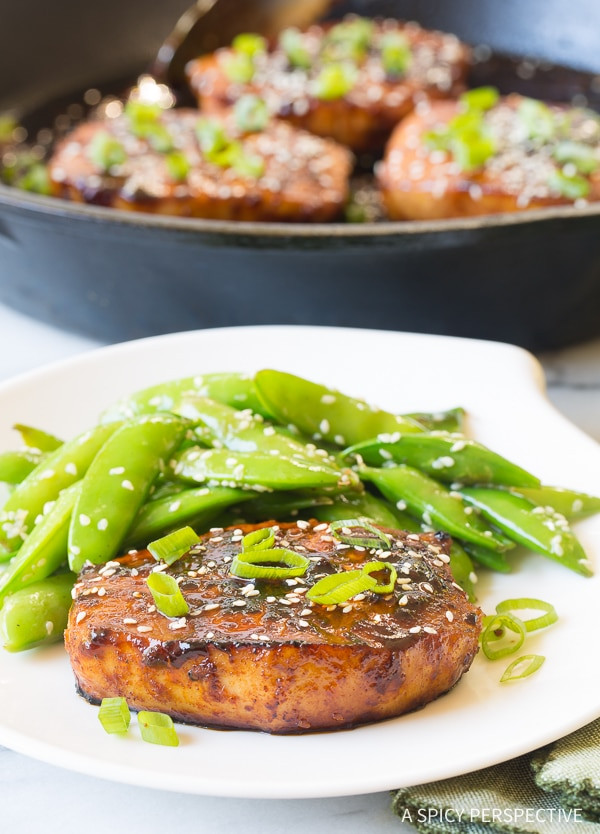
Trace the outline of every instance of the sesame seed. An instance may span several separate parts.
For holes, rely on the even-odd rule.
[[[336,402],[336,398],[334,395],[330,394],[324,394],[321,398],[321,403],[323,404],[330,405],[335,403]]]
[[[210,603],[206,605],[205,604],[204,609],[205,611],[209,611],[217,609],[220,607],[220,603]]]
[[[434,628],[429,626],[425,626],[424,628],[423,626],[423,631],[429,634],[437,634],[437,630]]]
[[[214,632],[210,631],[206,633],[206,639],[210,640],[210,639],[214,638]]]
[[[102,587],[98,588],[98,596],[101,597],[105,595],[106,594],[106,590],[105,587]]]
[[[52,479],[55,475],[55,471],[53,470],[44,470],[43,472],[39,474],[38,478],[41,480]]]
[[[169,623],[168,628],[171,630],[178,630],[184,628],[186,625],[186,620],[184,616],[179,619]],[[140,630],[138,627],[138,631]]]
[[[398,604],[401,606],[403,606],[407,605],[408,601],[408,597],[405,595],[404,595],[398,600]]]
[[[303,628],[309,627],[309,623],[305,620],[303,619],[299,619],[298,621],[298,625]]]
[[[414,634],[420,633],[421,631],[421,626],[417,626],[419,625],[412,627],[409,629],[409,633]]]
[[[77,468],[75,464],[71,462],[70,462],[65,465],[65,472],[72,475],[76,476],[77,474]]]
[[[126,625],[136,625],[138,621],[136,619],[132,618],[127,618],[123,619],[123,624]]]
[[[343,613],[348,613],[353,610],[353,606],[350,604],[343,607],[342,610]]]
[[[76,623],[79,624],[86,616],[86,612],[84,611],[82,611],[78,613],[76,619]]]
[[[127,479],[126,479],[122,481],[121,486],[125,489],[130,491],[134,491],[134,487],[131,481]]]
[[[105,531],[108,527],[108,520],[105,518],[101,518],[97,523],[97,529],[100,531]]]
[[[299,529],[304,530],[309,528],[311,524],[307,521],[303,520],[297,520],[296,525]]]
[[[448,621],[449,622],[453,622],[454,618],[452,611],[448,610],[445,612],[445,616]]]
[[[120,475],[124,473],[126,469],[122,466],[118,466],[120,467],[115,467],[110,469],[108,474],[111,475]]]
[[[232,604],[237,607],[242,607],[246,605],[246,604],[245,600],[234,600]]]
[[[320,431],[323,435],[328,433],[330,430],[330,425],[328,420],[324,419],[320,422],[319,427]]]

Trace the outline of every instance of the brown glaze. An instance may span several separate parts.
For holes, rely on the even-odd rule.
[[[499,151],[479,170],[462,172],[448,153],[428,148],[425,139],[426,133],[444,126],[460,112],[460,103],[445,101],[424,104],[397,126],[389,141],[383,162],[378,166],[377,173],[385,207],[390,218],[398,220],[423,220],[531,210],[543,207],[574,204],[572,200],[551,191],[547,183],[548,177],[560,167],[552,158],[547,147],[536,148],[519,136],[517,109],[522,98],[516,94],[502,99],[485,117],[496,140]],[[585,112],[581,111],[580,121],[571,127],[572,139],[588,141],[590,137],[585,135]],[[600,201],[600,169],[590,177],[589,201]],[[600,133],[595,141],[600,165]],[[555,112],[566,110],[563,106],[551,106]]]
[[[348,198],[348,180],[352,167],[352,156],[348,151],[332,142],[308,134],[280,121],[272,120],[264,131],[242,135],[236,133],[231,117],[225,114],[211,117],[226,125],[229,135],[239,140],[246,154],[262,158],[265,171],[257,178],[239,175],[234,169],[217,166],[204,158],[198,144],[195,127],[201,115],[194,109],[164,110],[159,119],[169,131],[177,148],[185,153],[191,167],[185,180],[177,182],[169,175],[165,155],[153,150],[147,140],[133,135],[126,115],[90,121],[80,125],[58,144],[48,169],[54,195],[72,200],[140,212],[230,220],[257,221],[326,221],[336,219]],[[120,142],[127,154],[125,162],[107,172],[101,171],[88,156],[90,144],[98,132],[108,132]]]
[[[372,50],[361,63],[356,84],[345,97],[332,100],[320,100],[312,92],[314,79],[324,64],[321,55],[324,38],[333,24],[311,26],[304,34],[304,44],[313,59],[312,67],[306,71],[290,67],[285,53],[276,46],[267,54],[256,59],[255,77],[247,84],[231,83],[224,69],[232,49],[221,49],[190,63],[187,70],[190,85],[203,109],[212,110],[231,105],[243,92],[252,92],[263,96],[278,117],[320,136],[330,137],[358,152],[380,150],[396,124],[414,108],[416,102],[425,98],[446,98],[455,96],[464,89],[470,54],[468,48],[452,35],[425,30],[414,23],[403,23],[396,20],[377,20],[375,24],[374,44],[387,32],[399,31],[406,37],[412,52],[412,61],[405,74],[397,78],[388,77],[383,69],[378,51]]]
[[[415,535],[395,532],[390,554],[341,547],[315,521],[305,529],[292,524],[281,524],[276,543],[312,558],[306,575],[296,580],[245,580],[230,575],[231,560],[240,549],[240,534],[256,528],[251,525],[206,534],[200,545],[166,571],[177,578],[191,612],[184,619],[172,620],[155,611],[145,578],[157,564],[147,551],[132,553],[102,567],[88,566],[80,575],[66,633],[66,645],[80,692],[91,701],[122,695],[133,709],[161,710],[186,723],[284,733],[339,728],[390,717],[422,706],[451,688],[470,666],[477,649],[482,615],[453,581],[446,564],[448,539],[431,534]],[[394,592],[384,596],[368,592],[360,599],[334,606],[313,605],[302,596],[319,577],[381,559],[396,566],[400,580]]]

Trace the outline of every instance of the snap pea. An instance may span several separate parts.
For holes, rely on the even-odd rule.
[[[0,482],[12,485],[18,485],[38,466],[42,459],[41,454],[25,449],[23,450],[11,451],[0,454]]]
[[[13,558],[17,555],[18,551],[4,551],[0,549],[0,564],[10,562],[12,558]]]
[[[592,575],[586,555],[581,545],[572,532],[565,517],[549,508],[537,507],[529,500],[508,491],[482,488],[464,488],[463,493],[465,500],[478,508],[481,513],[515,541],[559,563],[584,576]]]
[[[10,594],[49,576],[61,567],[67,561],[67,545],[69,524],[81,487],[81,482],[77,482],[64,490],[59,496],[54,504],[35,526],[20,549],[0,576],[0,604]]]
[[[61,640],[66,627],[71,603],[71,593],[76,577],[71,573],[62,573],[34,583],[8,596],[0,610],[0,638],[5,649],[12,652],[20,651]]]
[[[514,545],[503,536],[493,531],[474,513],[469,511],[458,493],[450,492],[442,485],[412,467],[402,464],[392,467],[379,469],[366,467],[360,469],[361,478],[373,483],[386,498],[395,504],[399,501],[405,503],[410,513],[419,516],[431,527],[437,527],[460,539],[492,549],[502,551]]]
[[[446,411],[432,413],[428,412],[419,412],[402,415],[416,421],[428,431],[437,431],[458,432],[462,431],[466,411],[461,407],[457,407]]]
[[[551,507],[569,520],[581,519],[600,512],[600,498],[591,495],[557,487],[543,485],[538,488],[522,488],[511,490],[528,499],[538,506]]]
[[[204,528],[210,524],[220,511],[228,507],[251,498],[252,494],[241,490],[224,487],[217,487],[210,489],[204,487],[184,490],[175,496],[169,496],[149,502],[141,508],[128,533],[123,548],[144,547],[156,537],[189,524],[204,532]]]
[[[463,437],[441,432],[433,434],[380,435],[375,439],[355,445],[345,450],[345,456],[350,457],[359,455],[370,466],[380,466],[388,460],[414,467],[434,478],[447,483],[478,484],[495,484],[539,487],[539,479],[479,443]]]
[[[464,548],[470,557],[479,564],[493,571],[504,573],[509,573],[511,570],[511,566],[507,559],[505,554],[500,552],[491,550],[474,544],[465,543]]]
[[[406,513],[394,508],[384,501],[366,492],[355,497],[341,495],[332,500],[331,504],[314,508],[311,514],[320,521],[334,521],[360,517],[369,519],[374,523],[386,528],[406,530],[413,532],[421,532],[420,524]]]
[[[63,441],[57,437],[43,430],[23,424],[15,424],[13,428],[18,431],[25,445],[36,449],[40,452],[52,452],[63,445]]]
[[[256,497],[252,497],[252,493],[248,493],[251,499],[244,506],[239,508],[237,515],[242,516],[249,522],[256,522],[268,520],[282,520],[297,517],[302,510],[309,510],[308,515],[316,517],[314,509],[332,504],[335,498],[318,491],[304,493],[287,491],[281,492],[265,493]],[[233,507],[234,513],[238,508]]]
[[[34,525],[36,518],[43,513],[44,506],[57,498],[60,492],[82,478],[94,458],[107,439],[119,428],[119,422],[108,425],[97,426],[63,445],[44,459],[16,488],[9,497],[0,514],[0,543],[8,549],[15,549],[20,545]]]
[[[322,439],[342,447],[355,444],[372,438],[379,434],[396,432],[411,433],[423,431],[423,427],[411,418],[398,416],[369,405],[365,402],[288,373],[271,370],[262,370],[255,375],[254,380],[258,394],[265,407],[280,423],[294,425],[304,434],[318,440]]]
[[[474,582],[477,578],[475,573],[473,564],[468,554],[462,546],[455,540],[453,540],[450,549],[450,561],[449,566],[455,581],[465,592],[472,603],[477,599],[475,591]]]
[[[103,422],[119,419],[127,419],[144,414],[171,410],[175,404],[187,395],[192,396],[206,397],[238,409],[250,408],[254,412],[269,416],[256,393],[252,377],[241,373],[213,373],[173,380],[141,390],[117,402],[103,413],[102,418]]]
[[[278,456],[301,458],[314,462],[330,456],[312,445],[308,446],[292,436],[288,433],[284,433],[269,423],[265,424],[263,418],[254,416],[249,410],[237,411],[230,407],[206,398],[188,396],[183,398],[174,407],[175,412],[195,422],[200,421],[202,425],[204,436],[208,435],[209,442],[217,448],[224,448],[237,452],[260,452]]]
[[[110,437],[96,456],[83,479],[81,493],[74,508],[68,538],[68,555],[70,568],[78,573],[86,560],[96,564],[105,563],[116,555],[126,534],[147,496],[153,481],[181,440],[186,428],[182,419],[170,415],[163,414],[141,417],[124,424]]]
[[[234,487],[243,486],[260,491],[343,485],[351,485],[357,482],[356,476],[349,470],[342,471],[329,461],[321,460],[312,462],[295,458],[289,458],[258,452],[232,452],[228,450],[198,448],[184,451],[175,457],[176,465],[174,471],[176,477],[188,482],[197,483],[214,483]]]

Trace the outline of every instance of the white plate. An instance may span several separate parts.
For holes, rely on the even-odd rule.
[[[470,671],[453,691],[420,711],[400,718],[348,731],[291,737],[179,727],[181,747],[174,749],[143,744],[134,723],[126,740],[105,735],[97,720],[97,710],[76,696],[68,660],[60,646],[14,656],[0,651],[0,742],[28,755],[92,775],[143,786],[210,795],[279,798],[332,796],[384,790],[453,776],[514,757],[560,737],[600,715],[600,665],[596,662],[598,601],[600,597],[600,522],[591,519],[578,525],[578,532],[599,574],[593,579],[584,579],[539,556],[523,555],[517,572],[508,576],[489,575],[479,583],[480,602],[489,611],[500,598],[532,595],[555,603],[561,618],[557,625],[529,639],[527,651],[546,655],[547,662],[535,676],[509,686],[497,682],[507,662],[491,663],[479,655]],[[214,330],[160,337],[102,349],[25,376],[0,386],[0,449],[15,443],[10,427],[14,421],[30,422],[67,436],[94,422],[100,410],[114,399],[146,385],[199,372],[257,369],[270,366],[306,375],[400,412],[464,405],[469,411],[471,434],[551,483],[599,493],[600,448],[557,413],[545,398],[541,367],[527,352],[505,345],[442,337],[355,330],[295,327],[261,327]]]

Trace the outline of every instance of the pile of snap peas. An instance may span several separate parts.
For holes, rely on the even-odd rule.
[[[439,414],[393,414],[331,389],[287,373],[264,369],[252,376],[236,373],[216,373],[176,380],[142,390],[108,408],[97,425],[66,443],[40,429],[18,425],[24,448],[0,454],[0,480],[9,486],[9,496],[0,514],[0,627],[4,647],[16,651],[62,638],[77,572],[87,563],[102,564],[129,550],[143,548],[157,538],[189,524],[199,533],[229,524],[312,517],[325,522],[362,517],[380,526],[411,531],[440,530],[452,535],[451,566],[455,579],[474,600],[474,564],[502,572],[511,570],[510,552],[518,543],[584,576],[592,575],[588,560],[568,522],[600,511],[600,498],[542,484],[535,476],[462,434],[463,410],[458,408]]]

